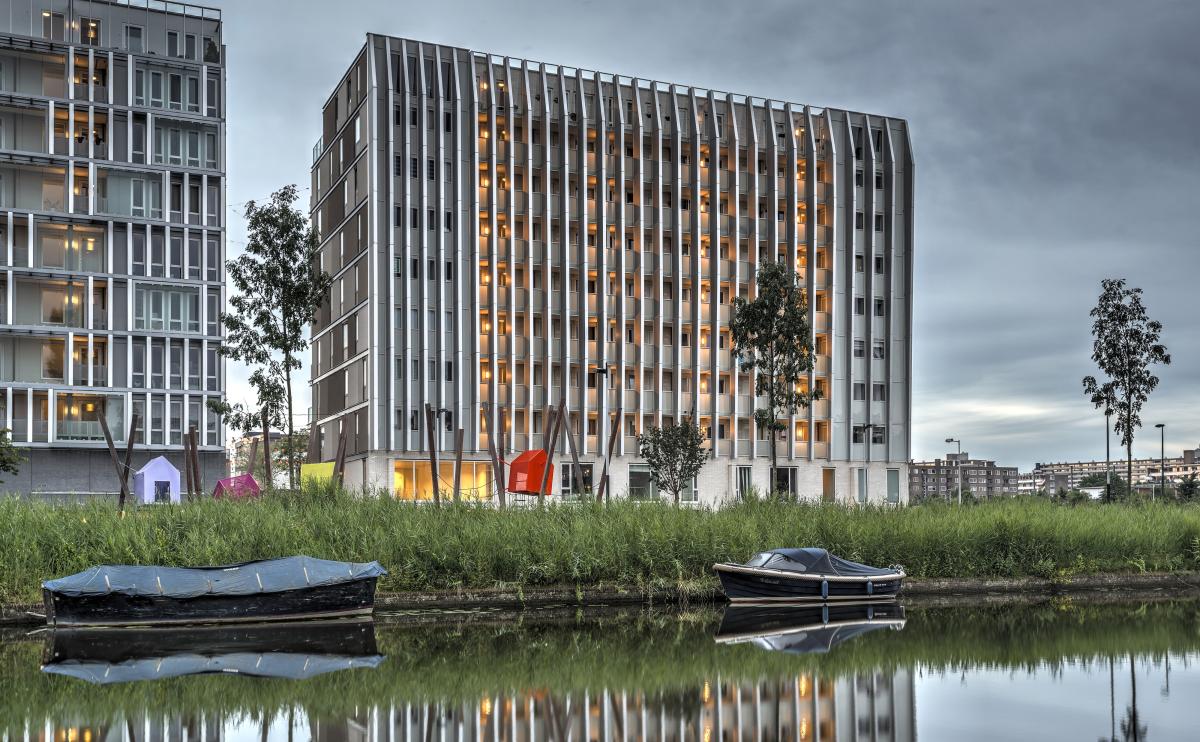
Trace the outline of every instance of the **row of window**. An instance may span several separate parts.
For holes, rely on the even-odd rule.
[[[192,233],[188,235],[186,267],[184,263],[184,238],[181,230],[167,230],[168,236],[158,229],[152,229],[148,239],[144,230],[134,229],[131,238],[132,275],[165,278],[216,281],[221,280],[221,253],[219,236],[210,234],[205,242],[199,234]],[[203,272],[201,266],[202,260],[204,265]]]
[[[132,361],[130,386],[139,389],[179,389],[202,390],[203,357],[201,343],[197,341],[187,342],[186,358],[187,362],[186,387],[184,375],[185,341],[162,338],[132,338]],[[221,368],[216,343],[210,343],[207,349],[207,375],[203,389],[214,392],[220,391],[219,380]]]
[[[872,384],[872,401],[881,402],[886,401],[887,396],[886,389],[886,385],[881,383]],[[865,382],[856,382],[852,384],[852,397],[854,401],[865,401],[866,397],[866,386]]]
[[[212,37],[170,30],[165,31],[165,46],[154,45],[148,50],[146,28],[140,25],[125,24],[123,30],[123,48],[134,54],[153,53],[162,49],[168,57],[200,61],[200,52],[203,51],[203,62],[220,64],[220,51],[217,40]],[[75,24],[68,24],[66,15],[60,12],[42,11],[42,35],[45,39],[58,42],[76,41],[74,32]],[[83,16],[78,19],[79,34],[77,44],[99,47],[105,44],[104,34],[107,29],[102,19]],[[115,45],[115,41],[109,38],[108,45]]]
[[[135,441],[155,445],[181,445],[184,428],[184,400],[181,396],[150,394],[148,415],[146,395],[136,393],[133,397],[132,412],[139,421],[135,434]],[[188,427],[194,427],[199,431],[204,420],[205,440],[204,445],[219,445],[222,422],[219,415],[209,409],[202,399],[193,396],[188,399]]]

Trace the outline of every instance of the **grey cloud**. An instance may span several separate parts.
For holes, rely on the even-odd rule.
[[[917,252],[915,358],[915,457],[943,454],[946,435],[961,434],[969,451],[1026,467],[1034,461],[1103,456],[1102,425],[1080,392],[1079,377],[1091,372],[1088,312],[1104,276],[1123,276],[1145,289],[1152,314],[1163,322],[1174,359],[1144,416],[1147,422],[1168,421],[1168,448],[1200,444],[1196,290],[1200,225],[1196,201],[1200,140],[1194,131],[1200,107],[1200,5],[1187,0],[1135,4],[1110,0],[857,2],[607,2],[343,2],[223,2],[230,55],[230,204],[261,197],[284,182],[307,184],[311,148],[319,133],[319,108],[370,30],[552,62],[782,99],[894,115],[909,119],[917,160]],[[1156,455],[1159,444],[1152,428],[1140,436],[1135,452]]]

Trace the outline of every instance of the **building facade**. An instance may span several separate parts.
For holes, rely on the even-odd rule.
[[[312,391],[321,460],[333,460],[340,436],[347,441],[347,483],[387,489],[402,498],[427,499],[436,481],[446,490],[452,478],[448,452],[460,427],[465,435],[463,485],[469,497],[491,498],[488,434],[509,453],[542,447],[549,406],[565,404],[587,487],[597,477],[610,434],[614,447],[609,490],[616,495],[654,497],[648,469],[637,457],[636,435],[647,428],[690,418],[707,431],[712,455],[689,499],[716,505],[752,488],[768,491],[770,441],[755,428],[752,377],[739,369],[730,351],[729,323],[734,297],[754,297],[757,268],[779,260],[797,272],[807,291],[817,362],[806,383],[823,398],[791,419],[778,441],[782,470],[778,486],[806,498],[906,502],[911,400],[912,159],[904,120],[787,103],[558,66],[371,34],[323,109],[323,135],[313,151],[312,219],[322,242],[322,268],[334,277],[330,300],[313,322]],[[577,490],[565,436],[554,452],[563,494]],[[434,441],[443,454],[436,477],[428,457],[425,405],[436,411]]]
[[[968,492],[977,497],[989,497],[1017,493],[1019,489],[1018,467],[997,466],[996,461],[970,458],[969,453],[947,453],[946,459],[936,459],[930,462],[911,462],[910,467],[910,494],[915,499],[953,499],[957,497],[960,479],[963,492]]]
[[[1051,495],[1059,489],[1071,490],[1078,489],[1085,478],[1095,475],[1102,476],[1110,469],[1114,477],[1127,478],[1127,461],[1123,458],[1114,458],[1110,462],[1098,461],[1088,461],[1041,463],[1035,465],[1034,473],[1042,482],[1044,487]],[[1193,449],[1184,449],[1179,456],[1160,458],[1138,458],[1132,460],[1132,481],[1134,485],[1160,485],[1165,477],[1168,486],[1177,485],[1190,475],[1200,477],[1200,445]]]
[[[134,467],[164,454],[182,467],[182,435],[193,426],[198,429],[205,479],[211,483],[225,466],[222,422],[207,410],[207,401],[225,395],[219,314],[224,304],[225,76],[220,11],[191,5],[133,0],[0,0],[0,258],[4,263],[0,298],[0,424],[9,429],[24,458],[20,474],[4,478],[3,490],[65,495],[115,492],[119,486],[99,421],[106,421],[118,446],[123,448],[135,413],[140,421]]]

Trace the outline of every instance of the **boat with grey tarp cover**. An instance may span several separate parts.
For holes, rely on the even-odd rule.
[[[47,624],[93,626],[255,622],[363,615],[372,613],[377,577],[388,574],[378,562],[350,563],[296,556],[214,567],[178,567],[103,565],[42,584]]]
[[[843,559],[819,548],[786,548],[760,552],[744,564],[720,563],[714,565],[726,596],[732,602],[771,602],[805,600],[835,601],[892,598],[899,592],[905,573],[901,567],[877,568]]]

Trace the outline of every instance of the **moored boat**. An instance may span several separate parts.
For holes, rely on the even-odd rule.
[[[900,567],[877,568],[842,559],[820,548],[789,548],[761,552],[744,564],[720,563],[714,565],[726,597],[732,602],[770,602],[814,600],[831,601],[892,598],[899,592],[905,573]]]
[[[901,630],[906,624],[904,608],[894,601],[869,601],[860,603],[787,604],[755,605],[733,604],[726,608],[715,639],[718,644],[751,643],[764,649],[795,654],[825,653],[842,643],[867,633],[881,629]]]
[[[378,562],[348,563],[299,556],[222,566],[187,568],[117,565],[101,565],[73,575],[42,583],[47,624],[71,626],[119,626],[258,622],[368,615],[373,611],[376,580],[387,573]]]

